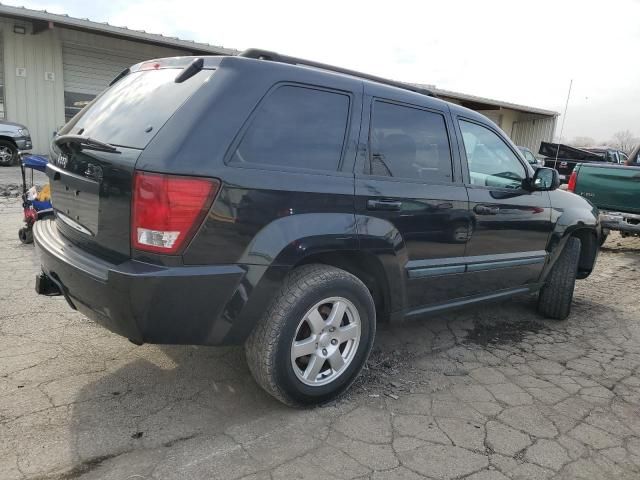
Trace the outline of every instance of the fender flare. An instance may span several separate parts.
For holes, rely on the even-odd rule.
[[[595,264],[599,250],[599,244],[598,240],[601,234],[601,228],[597,217],[592,221],[577,220],[570,215],[566,217],[563,222],[561,216],[549,237],[547,248],[549,254],[547,263],[544,267],[539,280],[543,283],[557,261],[565,247],[569,238],[575,236],[579,238],[582,242],[582,249],[580,259],[580,268],[577,278],[582,279],[588,277]],[[587,245],[585,241],[586,238],[592,238]],[[570,219],[570,223],[565,222]]]

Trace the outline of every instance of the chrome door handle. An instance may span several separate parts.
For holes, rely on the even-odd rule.
[[[479,215],[495,215],[499,213],[500,209],[499,207],[492,207],[484,205],[476,205],[473,209],[474,213],[475,213]]]
[[[370,210],[398,211],[401,210],[402,202],[398,201],[384,200],[367,200],[367,209]]]

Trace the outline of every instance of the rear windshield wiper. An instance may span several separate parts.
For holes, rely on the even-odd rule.
[[[126,76],[130,73],[130,69],[128,68],[126,68],[116,76],[109,84],[109,86],[111,86],[118,82],[120,79]]]
[[[204,59],[200,57],[195,59],[177,75],[175,79],[175,83],[181,83],[185,81],[193,76],[202,70],[204,65]]]
[[[122,153],[115,147],[107,143],[87,137],[79,135],[62,135],[54,139],[54,142],[59,146],[67,144],[77,144],[89,149],[100,151],[115,153]]]

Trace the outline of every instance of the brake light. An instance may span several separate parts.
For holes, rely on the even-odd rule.
[[[216,179],[170,175],[136,171],[134,175],[131,223],[131,240],[133,249],[166,254],[176,254],[189,242],[202,222],[212,203],[220,187],[220,182]]]
[[[568,182],[567,189],[568,191],[575,192],[577,179],[577,172],[574,170],[571,174]]]
[[[149,61],[141,64],[138,70],[139,71],[152,70],[156,70],[160,69],[163,65],[159,62],[155,61]]]

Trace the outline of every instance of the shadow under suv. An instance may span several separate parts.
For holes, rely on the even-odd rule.
[[[123,72],[106,91],[71,120],[53,142],[48,170],[56,219],[35,223],[34,235],[43,270],[35,281],[38,293],[64,295],[70,306],[135,343],[219,345],[244,344],[250,369],[260,386],[288,405],[324,403],[348,388],[367,360],[379,321],[392,321],[523,293],[539,293],[539,311],[548,318],[565,319],[569,314],[575,279],[588,277],[594,267],[601,233],[596,209],[583,198],[558,190],[558,172],[543,167],[534,172],[511,141],[486,117],[457,105],[446,103],[415,87],[268,52],[251,50],[237,57],[168,58],[140,63]]]

